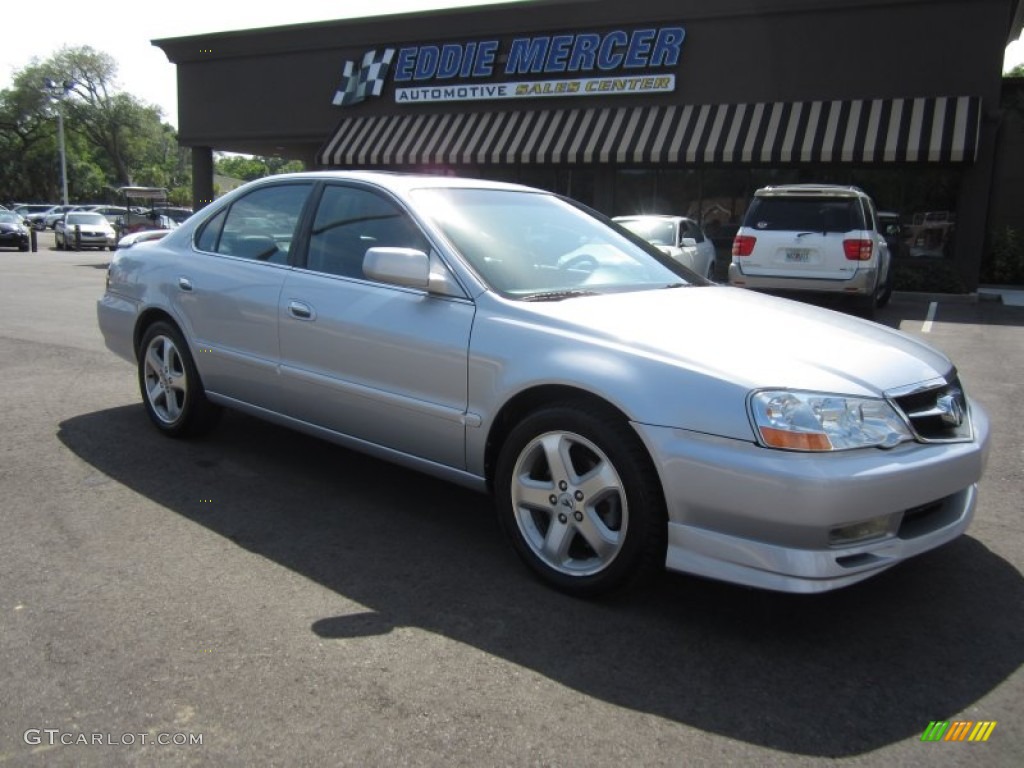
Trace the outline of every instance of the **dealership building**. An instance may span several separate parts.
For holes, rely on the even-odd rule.
[[[569,195],[613,216],[643,212],[682,214],[699,220],[724,253],[755,189],[772,184],[811,182],[854,184],[868,191],[880,209],[898,212],[904,225],[900,257],[954,271],[966,291],[976,288],[992,230],[1009,225],[1024,229],[1021,169],[1010,167],[1005,158],[1021,158],[1021,120],[1008,120],[1001,75],[1004,47],[1021,33],[1024,16],[1018,0],[568,0],[536,1],[155,40],[178,69],[179,141],[192,149],[196,205],[214,198],[213,152],[226,151],[302,159],[310,168],[355,168],[439,173],[515,181]]]

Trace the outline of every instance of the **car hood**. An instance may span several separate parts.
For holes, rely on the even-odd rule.
[[[556,331],[601,343],[620,346],[630,353],[641,355],[746,389],[777,387],[876,397],[886,391],[931,380],[948,374],[953,366],[944,355],[928,345],[892,329],[845,314],[771,296],[723,286],[687,287],[573,298],[561,301],[524,304],[524,311],[544,316],[543,324]]]

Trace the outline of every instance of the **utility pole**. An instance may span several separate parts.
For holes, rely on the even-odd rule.
[[[44,83],[47,94],[54,103],[57,115],[58,127],[58,144],[60,160],[62,195],[62,203],[65,207],[69,204],[68,197],[68,189],[64,127],[61,105],[61,101],[71,89],[73,82],[66,81],[61,85],[51,79],[47,78]]]

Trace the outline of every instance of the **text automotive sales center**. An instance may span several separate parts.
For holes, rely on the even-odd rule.
[[[192,149],[196,204],[213,199],[213,150],[302,158],[311,167],[427,171],[516,181],[570,195],[610,215],[650,212],[687,215],[699,220],[725,254],[754,189],[771,184],[801,182],[855,183],[874,197],[880,209],[900,212],[904,226],[902,256],[951,264],[968,289],[976,287],[988,233],[1003,225],[1024,226],[1024,139],[1008,129],[1002,102],[1002,58],[1006,43],[1021,32],[1024,16],[1020,0],[564,0],[521,3],[155,40],[178,69],[179,141]]]

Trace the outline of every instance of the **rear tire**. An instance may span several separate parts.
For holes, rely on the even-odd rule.
[[[518,555],[542,581],[575,597],[594,597],[640,583],[663,570],[667,543],[667,517],[661,482],[639,437],[619,414],[599,406],[569,402],[549,406],[526,417],[512,430],[500,452],[495,474],[495,497],[500,524]]]
[[[138,350],[138,375],[140,390],[147,413],[154,425],[168,437],[192,437],[204,434],[215,426],[221,414],[221,409],[207,400],[202,383],[187,345],[179,330],[170,323],[159,321],[151,325],[144,334]]]

